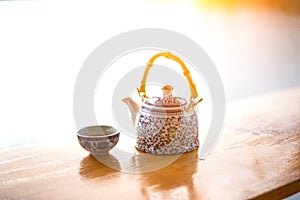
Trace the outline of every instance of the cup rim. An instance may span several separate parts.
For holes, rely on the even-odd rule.
[[[82,128],[77,131],[77,135],[81,137],[92,138],[105,138],[107,137],[116,135],[120,133],[120,130],[115,128],[115,127],[107,125],[92,125],[94,126],[89,126]],[[95,136],[89,135],[85,135],[81,133],[79,133],[86,129],[92,128],[94,127],[102,127],[111,128],[115,131],[113,133],[105,135],[93,135]]]

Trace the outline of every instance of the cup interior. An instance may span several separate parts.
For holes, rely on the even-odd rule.
[[[97,126],[92,126],[83,128],[79,130],[77,134],[81,136],[90,137],[101,136],[99,137],[104,136],[102,137],[114,135],[118,133],[119,133],[119,131],[113,127],[104,125],[101,125]]]

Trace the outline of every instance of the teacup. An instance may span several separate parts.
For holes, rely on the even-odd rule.
[[[120,131],[111,126],[101,125],[96,125],[98,126],[93,126],[87,127],[80,129],[77,133],[78,140],[81,146],[92,154],[95,155],[103,155],[108,154],[109,150],[113,148],[118,142],[120,133]]]

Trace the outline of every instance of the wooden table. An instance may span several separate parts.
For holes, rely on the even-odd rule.
[[[213,153],[203,161],[198,159],[198,150],[187,153],[170,165],[158,171],[138,174],[126,173],[107,167],[83,150],[77,143],[64,145],[52,144],[41,144],[29,145],[0,151],[0,199],[134,199],[266,199],[280,199],[300,191],[300,87],[299,87],[232,102],[228,107],[227,119],[223,135]]]

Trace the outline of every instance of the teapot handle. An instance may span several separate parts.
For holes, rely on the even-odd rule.
[[[146,80],[151,67],[152,67],[154,61],[159,57],[163,56],[165,57],[173,60],[180,64],[183,70],[183,74],[186,78],[189,84],[190,88],[191,95],[190,100],[197,98],[198,96],[197,90],[195,85],[190,75],[190,71],[187,68],[183,61],[178,57],[174,55],[169,52],[160,52],[152,57],[147,64],[140,87],[138,88],[137,89],[140,97],[147,98],[146,91]]]

